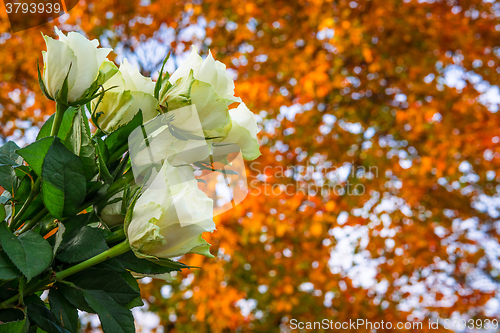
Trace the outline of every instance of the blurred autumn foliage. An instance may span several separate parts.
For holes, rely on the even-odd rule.
[[[258,116],[263,129],[260,134],[263,155],[249,166],[250,196],[236,208],[216,218],[217,231],[207,237],[216,259],[187,255],[182,261],[203,268],[187,271],[167,288],[161,280],[142,285],[143,297],[149,304],[149,310],[157,313],[166,332],[287,332],[292,317],[301,321],[365,319],[372,321],[434,320],[460,314],[465,318],[483,319],[499,314],[499,247],[500,115],[495,104],[485,96],[499,80],[500,4],[496,1],[305,0],[287,1],[237,0],[162,1],[148,0],[82,1],[56,24],[63,30],[76,30],[118,49],[120,56],[135,59],[145,74],[156,73],[165,54],[172,51],[171,72],[182,59],[181,55],[194,43],[211,52],[237,76],[236,92]],[[4,9],[0,25],[0,116],[2,137],[21,138],[25,130],[53,112],[54,105],[41,96],[36,77],[36,61],[45,45],[39,31],[53,36],[53,23],[11,35]],[[420,332],[445,332],[444,328],[429,330],[426,324]],[[336,188],[326,186],[336,178]]]

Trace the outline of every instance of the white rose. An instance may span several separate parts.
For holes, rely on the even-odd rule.
[[[68,102],[72,103],[81,99],[86,91],[94,82],[98,77],[100,67],[103,62],[112,49],[108,48],[96,48],[100,45],[97,39],[90,41],[81,34],[74,32],[70,32],[66,36],[56,28],[56,32],[59,37],[59,41],[45,35],[44,37],[48,51],[42,51],[44,64],[43,81],[47,92],[50,97],[55,99],[64,82],[65,78],[69,70],[68,83]]]
[[[158,116],[152,121],[146,124],[142,127],[134,130],[129,137],[129,149],[132,166],[135,175],[143,175],[147,174],[147,170],[163,165],[164,160],[174,166],[190,164],[207,159],[210,152],[209,147],[204,139],[204,134],[194,105],[190,105]],[[148,177],[145,181],[152,180],[152,177]],[[148,138],[146,143],[145,137]]]
[[[101,210],[99,216],[102,221],[106,223],[108,227],[111,227],[120,224],[124,222],[124,216],[122,213],[122,201],[120,201],[108,204]],[[109,198],[109,201],[113,201],[117,199],[123,199],[124,192],[122,191]]]
[[[141,75],[138,69],[129,64],[125,58],[117,73],[104,83],[104,89],[108,89],[114,87],[105,93],[103,98],[96,108],[98,98],[93,101],[94,108],[93,113],[101,113],[98,117],[98,125],[105,133],[109,133],[128,122],[141,110],[143,117],[143,123],[152,119],[157,115],[157,101],[154,97],[154,84],[151,79]],[[104,66],[109,66],[109,63],[104,63]]]
[[[173,167],[166,162],[151,185],[139,198],[135,204],[130,222],[125,226],[129,242],[137,256],[166,259],[183,255],[187,253],[195,253],[210,256],[209,249],[210,245],[202,237],[202,232],[211,232],[215,230],[215,225],[213,221],[213,201],[204,194],[198,187],[191,167]]]
[[[189,76],[190,71],[193,70],[194,78],[201,81],[212,85],[218,95],[227,101],[228,105],[234,102],[241,102],[240,98],[234,96],[234,90],[235,86],[233,80],[226,71],[226,65],[219,61],[215,61],[211,53],[211,51],[204,61],[198,53],[198,49],[194,44],[190,55],[172,75],[169,80],[171,84],[175,84],[180,78]]]
[[[239,147],[245,160],[253,160],[261,155],[257,138],[257,134],[259,131],[254,114],[248,109],[244,103],[241,103],[238,107],[229,111],[231,117],[232,125],[231,129],[228,135],[221,143],[234,143]]]
[[[228,106],[235,102],[241,102],[241,99],[234,96],[234,83],[232,79],[226,71],[226,66],[220,62],[214,60],[211,54],[204,60],[199,56],[197,47],[193,46],[191,54],[187,59],[162,86],[160,93],[160,102],[164,111],[169,112],[190,105],[195,105],[200,122],[203,128],[204,136],[212,138],[224,138],[228,133],[231,128],[231,123],[228,110]]]
[[[195,106],[205,136],[211,138],[216,142],[235,144],[240,148],[244,159],[253,160],[260,156],[259,145],[257,139],[258,127],[253,113],[243,104],[239,98],[234,97],[234,83],[226,71],[226,66],[220,62],[214,60],[210,53],[204,61],[199,55],[197,47],[193,46],[192,51],[187,59],[174,73],[169,79],[171,87],[164,86],[160,95],[162,101],[167,108],[167,114],[191,104]],[[228,110],[226,107],[234,102],[242,103],[235,109]]]

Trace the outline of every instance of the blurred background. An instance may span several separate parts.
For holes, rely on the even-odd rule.
[[[206,236],[215,259],[189,254],[181,260],[187,264],[202,267],[179,273],[173,283],[143,278],[141,286],[145,306],[134,311],[138,332],[291,332],[291,319],[305,322],[326,319],[338,322],[357,320],[404,322],[410,320],[425,321],[422,330],[380,330],[376,332],[447,332],[446,328],[429,329],[427,320],[448,319],[491,319],[500,317],[500,199],[500,116],[499,111],[500,3],[493,0],[358,0],[296,0],[292,1],[230,0],[165,1],[161,0],[80,0],[72,10],[52,22],[12,34],[4,6],[0,5],[0,144],[12,139],[22,145],[33,141],[43,120],[54,112],[54,104],[42,96],[37,81],[36,63],[45,47],[40,31],[54,37],[54,25],[65,31],[78,31],[116,51],[111,56],[118,64],[125,58],[155,79],[165,54],[172,53],[166,68],[171,74],[187,56],[191,45],[197,45],[205,57],[209,51],[226,66],[236,81],[236,93],[256,115],[260,127],[261,157],[247,165],[250,191],[246,201],[216,218],[217,231]],[[92,316],[81,314],[87,331],[99,331]]]

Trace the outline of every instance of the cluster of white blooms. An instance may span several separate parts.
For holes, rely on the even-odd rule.
[[[127,215],[124,228],[130,244],[136,255],[148,258],[170,258],[189,253],[197,253],[209,256],[209,245],[202,237],[202,233],[215,231],[213,219],[213,201],[198,186],[191,163],[201,160],[212,153],[215,146],[238,145],[244,160],[253,160],[260,155],[257,138],[258,128],[254,115],[239,98],[234,96],[234,82],[226,70],[226,66],[209,55],[203,60],[195,46],[187,59],[168,79],[163,80],[155,94],[155,82],[149,77],[145,77],[125,59],[119,67],[106,58],[112,49],[100,48],[97,40],[90,41],[78,33],[71,32],[66,36],[56,29],[59,41],[46,36],[47,52],[43,53],[44,63],[43,81],[46,94],[57,101],[67,79],[67,98],[65,102],[71,105],[88,98],[92,91],[106,91],[101,97],[91,100],[92,112],[95,125],[104,133],[109,135],[132,120],[141,111],[144,125],[166,115],[175,115],[172,119],[184,133],[195,130],[192,122],[184,120],[194,117],[200,125],[205,147],[204,153],[197,152],[197,156],[182,157],[187,164],[174,165],[167,159],[172,149],[183,150],[187,144],[167,130],[153,138],[155,143],[147,153],[152,153],[163,162],[154,177],[135,203],[132,213]],[[101,212],[101,219],[107,223],[114,224],[124,222],[120,219],[121,201],[107,205]],[[145,161],[139,156],[134,163]],[[229,108],[234,103],[240,103],[236,108]]]

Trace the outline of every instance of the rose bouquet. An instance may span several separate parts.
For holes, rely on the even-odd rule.
[[[136,279],[145,276],[168,279],[171,272],[191,268],[175,259],[185,254],[193,253],[211,257],[209,244],[202,237],[203,233],[214,231],[214,201],[202,187],[210,185],[202,176],[211,174],[240,176],[232,168],[240,158],[251,160],[260,156],[255,117],[240,99],[234,96],[234,82],[228,75],[223,64],[208,56],[204,61],[194,47],[189,57],[171,76],[164,72],[165,59],[157,82],[143,76],[125,59],[119,68],[106,58],[112,49],[100,48],[97,40],[88,40],[81,34],[70,32],[67,36],[57,30],[58,40],[44,36],[48,50],[43,52],[43,70],[39,69],[39,81],[43,94],[56,104],[56,112],[46,120],[34,142],[22,148],[10,141],[0,147],[0,185],[4,190],[0,197],[0,332],[76,332],[78,328],[78,309],[99,315],[104,332],[135,332],[134,321],[130,309],[143,304]]]

